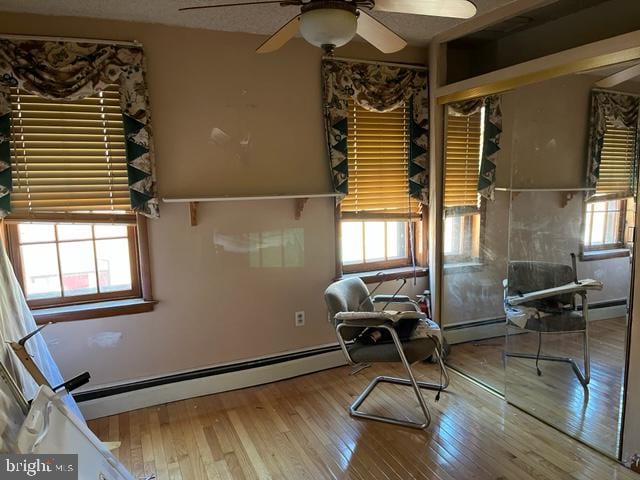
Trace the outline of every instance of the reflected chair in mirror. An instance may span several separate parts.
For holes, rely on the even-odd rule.
[[[421,429],[429,425],[431,417],[421,389],[427,389],[441,391],[447,388],[449,381],[448,375],[441,356],[440,332],[437,324],[432,324],[433,329],[428,336],[411,339],[400,338],[394,325],[400,321],[426,319],[426,315],[420,311],[418,305],[407,296],[399,295],[371,295],[361,278],[349,278],[332,283],[325,291],[325,299],[331,319],[336,329],[337,338],[348,363],[354,367],[353,373],[357,373],[371,363],[388,362],[397,362],[402,363],[407,373],[407,379],[383,375],[375,377],[356,398],[349,408],[350,416]],[[380,382],[384,382],[412,387],[425,420],[417,422],[363,412],[359,408],[376,386]],[[428,359],[433,355],[440,367],[440,384],[417,381],[411,368],[411,364]],[[373,344],[364,344],[356,338],[367,328],[386,330],[390,335],[391,341]],[[384,311],[388,304],[398,305],[403,311]],[[382,310],[376,310],[376,305],[383,305]]]
[[[564,362],[570,364],[576,377],[583,387],[587,390],[590,379],[589,333],[588,318],[589,312],[587,291],[592,290],[602,290],[602,283],[592,279],[577,280],[575,254],[571,254],[573,266],[562,264],[534,261],[511,261],[508,267],[508,279],[503,280],[504,294],[504,308],[506,316],[507,339],[515,329],[515,334],[534,331],[538,336],[537,353],[510,352],[507,345],[505,353],[507,357],[535,359],[537,376],[542,376],[538,361]],[[571,356],[555,356],[542,354],[542,339],[545,334],[581,334],[583,347],[583,369]],[[581,297],[581,309],[577,306],[576,297]]]

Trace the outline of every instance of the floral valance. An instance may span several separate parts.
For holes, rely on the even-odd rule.
[[[335,192],[348,194],[347,136],[348,126],[348,102],[351,98],[361,107],[371,111],[386,112],[403,105],[408,105],[411,113],[410,138],[410,148],[408,162],[408,177],[410,195],[425,204],[428,203],[428,125],[429,121],[428,102],[428,78],[426,70],[377,64],[354,63],[336,60],[323,60],[322,65],[323,102],[326,132],[331,171]]]
[[[157,217],[159,213],[156,189],[151,122],[145,76],[142,46],[107,45],[103,44],[0,39],[0,212],[10,212],[11,164],[9,145],[10,111],[9,88],[17,87],[48,99],[57,100],[78,100],[97,93],[109,84],[119,84],[125,136],[131,206],[133,210],[150,217]]]
[[[605,134],[607,129],[607,121],[617,128],[632,128],[636,130],[636,139],[639,133],[638,128],[640,117],[640,97],[619,93],[593,90],[591,96],[590,126],[588,152],[587,187],[592,189],[587,195],[587,199],[595,195],[600,175],[601,160]],[[635,186],[635,175],[629,181],[629,191],[620,192],[620,196],[634,195]],[[633,170],[637,170],[638,154],[638,148],[636,148],[635,164]]]
[[[492,200],[494,199],[494,195],[496,176],[496,158],[497,154],[500,149],[500,139],[502,131],[502,123],[501,96],[495,95],[460,102],[456,102],[448,104],[449,114],[460,116],[469,116],[480,112],[484,106],[485,110],[483,132],[483,141],[482,150],[477,188],[478,193],[483,197]]]

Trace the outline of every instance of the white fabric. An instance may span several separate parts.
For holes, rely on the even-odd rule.
[[[536,308],[521,306],[515,307],[509,305],[505,309],[507,321],[519,327],[524,329],[528,320],[534,318],[543,317],[547,315],[547,314],[543,312],[539,312]]]
[[[7,368],[23,392],[27,399],[32,399],[36,394],[39,387],[14,354],[7,342],[16,341],[37,328],[32,314],[27,304],[20,286],[1,241],[0,243],[0,360]],[[62,376],[41,334],[37,334],[25,344],[34,361],[51,385],[58,385],[64,382]],[[4,439],[5,449],[11,432],[10,424],[15,421],[15,412],[21,410],[13,408],[15,401],[1,379],[0,381],[0,439]],[[84,419],[71,395],[66,395],[64,400],[67,405],[79,418]]]

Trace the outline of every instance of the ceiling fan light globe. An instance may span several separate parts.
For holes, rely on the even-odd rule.
[[[320,47],[328,45],[335,47],[339,47],[345,45],[355,36],[357,28],[357,16],[348,10],[327,8],[319,8],[302,13],[300,20],[300,32],[304,39],[313,45]]]

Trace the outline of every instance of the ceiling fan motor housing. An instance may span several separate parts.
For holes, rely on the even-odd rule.
[[[357,7],[355,3],[341,0],[315,0],[305,4],[301,7],[300,26],[300,34],[310,43],[316,46],[326,48],[340,47],[349,42],[355,35],[357,28]]]

